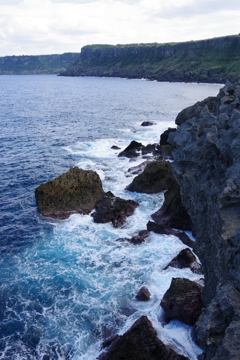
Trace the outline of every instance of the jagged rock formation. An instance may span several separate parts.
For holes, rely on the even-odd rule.
[[[178,354],[172,349],[164,344],[157,336],[157,332],[153,327],[150,321],[146,316],[142,316],[136,321],[128,331],[121,336],[116,336],[112,340],[108,342],[109,348],[97,358],[100,360],[158,360],[189,360],[188,358],[182,355]]]
[[[164,295],[161,301],[160,305],[163,307],[164,311],[165,320],[168,322],[174,319],[182,322],[188,325],[194,325],[197,319],[199,318],[203,305],[201,298],[202,286],[199,284],[186,278],[172,278],[171,284],[169,288]]]
[[[113,226],[118,228],[123,225],[126,221],[127,216],[132,216],[136,208],[139,204],[132,200],[128,200],[122,199],[113,195],[110,191],[104,194],[102,198],[98,200],[95,204],[95,211],[92,215],[95,223],[103,223],[112,222]]]
[[[173,179],[171,167],[171,163],[167,161],[161,160],[157,160],[147,164],[144,170],[141,174],[137,176],[133,179],[132,183],[127,186],[126,189],[133,192],[134,191],[142,193],[155,193],[163,191],[169,188],[174,180]]]
[[[0,75],[7,74],[57,74],[61,71],[65,71],[72,63],[74,63],[79,56],[79,53],[65,53],[60,55],[56,54],[52,55],[30,55],[14,56],[10,56],[0,57]]]
[[[67,219],[71,214],[76,213],[86,214],[90,213],[93,209],[96,201],[102,197],[104,193],[101,180],[96,172],[89,170],[85,170],[74,167],[67,172],[48,182],[39,186],[35,191],[35,196],[40,213],[45,217],[49,217],[59,219]]]
[[[240,82],[233,84],[227,83],[216,98],[209,98],[182,111],[177,118],[176,122],[179,126],[177,132],[171,135],[171,142],[174,147],[173,154],[174,158],[173,169],[174,174],[181,188],[182,201],[192,220],[196,235],[195,251],[202,263],[205,275],[205,287],[203,293],[203,300],[205,307],[196,326],[196,338],[205,352],[198,358],[202,360],[218,359],[231,360],[238,360],[240,356],[240,236],[240,99]]]
[[[160,44],[156,43],[150,44],[108,45],[90,45],[82,47],[79,59],[65,71],[59,74],[63,76],[94,76],[134,78],[144,78],[161,81],[172,81],[225,83],[227,79],[234,81],[239,77],[240,69],[239,65],[240,41],[240,35],[235,35],[205,40],[176,43]]]
[[[180,193],[180,188],[177,182],[174,180],[168,190],[164,194],[164,202],[161,208],[156,212],[152,215],[152,219],[158,224],[186,231],[192,230],[192,223],[190,217],[185,208],[182,204]]]
[[[165,270],[169,268],[169,267],[180,268],[178,269],[186,268],[190,268],[192,272],[196,273],[197,274],[203,274],[203,272],[201,264],[198,263],[196,257],[193,253],[189,248],[185,248],[187,249],[183,249],[177,256],[173,258],[169,264],[163,269]]]

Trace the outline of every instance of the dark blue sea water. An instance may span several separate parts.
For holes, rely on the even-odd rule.
[[[114,242],[118,237],[131,237],[146,227],[151,214],[161,206],[163,194],[149,195],[130,193],[123,189],[132,181],[126,174],[127,168],[139,164],[142,160],[132,163],[127,159],[117,157],[117,152],[111,149],[112,144],[124,148],[132,139],[146,143],[158,142],[160,133],[173,124],[176,116],[181,109],[209,96],[217,94],[220,86],[204,84],[162,83],[137,80],[93,78],[67,78],[48,75],[44,76],[0,76],[0,85],[0,226],[0,359],[11,360],[39,359],[43,360],[54,359],[87,360],[96,359],[102,340],[116,332],[123,333],[140,315],[145,314],[151,319],[161,338],[168,342],[174,342],[180,351],[194,360],[200,351],[191,340],[191,328],[176,321],[169,324],[163,328],[161,324],[162,311],[159,305],[160,300],[170,283],[172,276],[185,276],[196,280],[196,275],[187,270],[172,269],[165,271],[161,270],[184,246],[176,237],[152,234],[149,240],[140,246]],[[111,190],[115,195],[138,201],[141,205],[123,228],[115,229],[109,224],[94,224],[91,216],[75,215],[64,221],[44,220],[37,211],[34,195],[37,186],[59,175],[75,165],[85,169],[93,169],[99,173],[106,191]],[[135,294],[142,285],[146,283],[152,295],[149,304],[142,304],[135,301]],[[154,121],[156,125],[146,128],[139,125],[146,120]]]

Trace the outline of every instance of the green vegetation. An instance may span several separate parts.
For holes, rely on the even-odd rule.
[[[25,55],[19,56],[10,56],[0,57],[0,75],[7,74],[57,74],[62,71],[66,70],[79,56],[79,53],[65,53],[61,55],[52,55],[30,56]]]
[[[114,76],[134,78],[144,78],[168,81],[190,81],[213,82],[224,82],[228,79],[232,80],[238,78],[240,74],[240,35],[233,35],[205,40],[177,43],[157,44],[159,43],[145,44],[111,45],[88,45],[82,48],[80,56],[78,60],[64,72],[60,75],[71,76]]]

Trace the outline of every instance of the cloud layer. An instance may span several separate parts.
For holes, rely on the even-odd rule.
[[[107,0],[0,0],[0,56],[29,54],[48,54],[68,52],[79,52],[81,47],[88,44],[104,44],[160,42],[174,42],[208,38],[239,33],[240,0],[232,0],[230,4],[222,0]]]

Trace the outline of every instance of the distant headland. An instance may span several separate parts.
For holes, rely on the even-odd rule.
[[[80,53],[65,53],[61,55],[17,56],[10,56],[0,57],[0,74],[57,74],[61,76],[81,76],[114,77],[145,79],[161,81],[180,82],[224,83],[228,80],[235,83],[240,77],[240,35],[232,35],[203,40],[174,43],[161,43],[114,45],[88,45],[83,47]]]
[[[150,80],[180,82],[224,83],[228,80],[234,82],[240,77],[240,35],[232,35],[230,36],[220,37],[206,40],[158,44],[160,43],[119,45],[89,45],[82,48],[79,58],[65,71],[60,72],[60,76],[87,76],[110,77],[139,78],[145,78]]]

